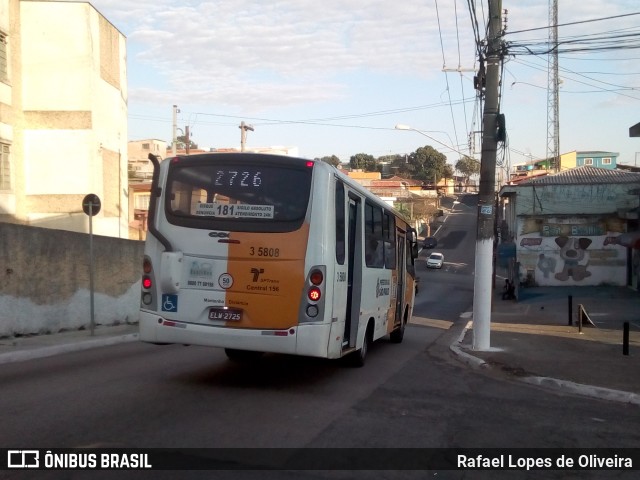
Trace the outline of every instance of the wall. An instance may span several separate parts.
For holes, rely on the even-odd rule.
[[[518,218],[517,253],[517,258],[520,263],[520,280],[525,283],[540,286],[568,286],[572,285],[587,286],[610,285],[625,286],[627,282],[627,248],[617,244],[616,239],[626,228],[625,222],[615,216],[585,216],[570,217],[528,216]]]
[[[19,37],[13,38],[12,45],[19,47],[16,53],[21,73],[12,83],[20,89],[22,122],[17,121],[13,126],[22,143],[11,153],[16,172],[15,206],[6,221],[86,232],[81,209],[81,200],[88,193],[98,194],[102,202],[102,210],[94,220],[94,233],[124,238],[128,237],[126,38],[87,2],[30,2],[20,2]]]
[[[10,224],[0,223],[0,337],[49,333],[90,327],[89,235],[81,233]],[[141,268],[144,246],[144,242],[93,235],[95,325],[138,323],[138,314]]]

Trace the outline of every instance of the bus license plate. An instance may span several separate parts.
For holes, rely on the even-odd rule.
[[[214,307],[209,310],[209,320],[228,321],[242,321],[242,310],[236,309],[220,308]]]

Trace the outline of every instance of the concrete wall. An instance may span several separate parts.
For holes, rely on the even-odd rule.
[[[90,327],[89,234],[2,223],[0,223],[0,337],[49,333]],[[144,242],[93,235],[94,263],[94,285],[95,319],[96,325],[108,325],[126,323],[137,323],[138,317],[141,270]]]

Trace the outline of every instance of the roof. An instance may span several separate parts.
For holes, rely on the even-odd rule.
[[[411,179],[406,179],[398,176],[394,176],[386,179],[372,180],[370,184],[371,186],[382,187],[409,187],[411,186],[418,187],[422,186],[422,182]]]
[[[606,184],[640,183],[640,173],[630,172],[614,169],[601,168],[590,166],[581,166],[558,173],[533,178],[520,182],[517,186],[556,185],[583,185]]]

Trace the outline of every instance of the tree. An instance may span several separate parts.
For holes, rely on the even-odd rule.
[[[409,161],[408,155],[394,155],[391,161],[390,168],[394,175],[397,175],[403,177],[412,177],[414,171]]]
[[[319,160],[334,166],[339,167],[341,163],[340,159],[335,155],[330,155],[332,156],[325,156],[321,158],[317,158],[314,160]]]
[[[187,137],[184,135],[180,136],[176,136],[176,146],[181,148],[185,148]],[[198,145],[189,138],[189,148],[192,149],[197,149]]]
[[[430,146],[427,146],[419,148],[409,156],[409,162],[413,168],[413,178],[425,182],[434,183],[445,176],[447,164],[445,155],[439,152]]]
[[[361,169],[367,172],[377,172],[377,163],[375,159],[372,155],[363,153],[359,153],[350,157],[350,165],[352,169]]]
[[[465,178],[465,183],[468,184],[471,176],[476,175],[480,173],[480,162],[473,158],[468,156],[464,156],[456,163],[455,168],[462,173]]]

